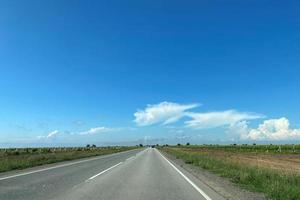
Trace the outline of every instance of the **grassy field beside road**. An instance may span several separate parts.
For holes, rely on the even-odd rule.
[[[75,147],[73,148],[20,148],[12,149],[14,148],[6,149],[0,149],[0,172],[3,172],[18,169],[22,169],[35,166],[63,161],[71,160],[88,157],[95,156],[103,155],[125,151],[133,149],[138,147]]]
[[[163,147],[162,150],[183,160],[189,164],[195,165],[224,177],[230,178],[231,181],[246,189],[253,191],[265,193],[268,199],[279,200],[299,200],[300,194],[300,152],[299,145],[282,145],[275,148],[272,146],[268,149],[267,145],[255,145],[255,147],[249,145],[248,147],[237,145],[221,146],[217,145],[185,146],[181,146]]]

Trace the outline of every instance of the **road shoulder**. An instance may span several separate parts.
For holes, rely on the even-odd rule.
[[[226,199],[231,200],[264,200],[266,199],[263,194],[249,191],[241,188],[236,185],[229,180],[229,179],[218,176],[206,170],[204,170],[199,167],[190,164],[186,164],[183,160],[179,159],[172,155],[168,154],[164,151],[160,151],[161,153],[171,161],[177,165],[181,167],[205,184],[213,190],[222,196]]]

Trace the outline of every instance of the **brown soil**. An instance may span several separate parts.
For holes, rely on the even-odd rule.
[[[201,153],[202,154],[207,154],[212,155],[218,158],[227,159],[234,162],[260,167],[271,169],[278,170],[284,173],[300,173],[300,154],[282,154],[268,153],[260,152],[262,153],[252,152],[234,152],[218,150],[206,149],[185,149],[185,151]]]

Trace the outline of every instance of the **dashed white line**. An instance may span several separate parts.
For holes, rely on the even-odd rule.
[[[125,160],[128,161],[134,159],[136,157],[130,157]]]
[[[209,196],[194,183],[186,176],[177,168],[164,156],[157,150],[156,150],[162,157],[163,158],[167,161],[167,163],[171,165],[182,177],[196,189],[206,200],[212,200]]]
[[[105,170],[93,176],[86,180],[87,183],[88,181],[93,179],[102,174],[118,166],[124,162],[121,162],[117,164],[113,166],[112,166]],[[133,159],[138,156],[142,154],[145,150],[142,151],[137,154],[135,155],[137,156],[133,156],[126,159],[126,161],[132,160]]]
[[[86,180],[86,182],[93,179],[102,174],[118,166],[124,162],[121,162],[117,164],[112,166],[105,170],[93,176]]]

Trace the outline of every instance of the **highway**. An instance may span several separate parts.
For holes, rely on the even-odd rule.
[[[0,174],[0,200],[81,200],[170,200],[223,200],[224,198],[217,193],[211,188],[168,159],[160,152],[156,149],[152,148],[138,149],[120,153],[68,162],[59,163],[49,166],[38,167],[21,171],[5,173]]]

